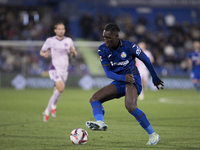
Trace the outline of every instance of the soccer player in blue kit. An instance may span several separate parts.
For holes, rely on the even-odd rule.
[[[194,41],[193,44],[193,50],[189,53],[188,62],[189,66],[191,70],[191,78],[193,82],[194,86],[199,93],[200,91],[200,42],[198,41]]]
[[[164,83],[158,77],[148,57],[143,53],[142,49],[132,42],[127,41],[119,38],[118,34],[120,30],[116,24],[110,23],[105,26],[103,33],[105,43],[99,46],[98,53],[100,57],[100,60],[104,70],[107,77],[115,80],[110,84],[102,88],[92,95],[90,99],[90,103],[92,107],[94,117],[96,121],[87,121],[86,124],[87,127],[92,130],[98,130],[103,131],[107,130],[108,126],[104,122],[104,109],[102,103],[111,100],[115,98],[119,98],[125,95],[125,106],[129,113],[134,116],[141,126],[149,135],[149,140],[146,145],[153,145],[157,144],[160,140],[160,136],[155,132],[148,120],[144,112],[137,107],[137,98],[140,93],[142,89],[141,80],[139,72],[135,64],[135,57],[139,58],[146,66],[150,72],[153,80],[154,85],[159,89],[163,89]]]

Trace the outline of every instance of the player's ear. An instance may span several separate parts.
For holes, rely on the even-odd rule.
[[[54,33],[56,33],[56,28],[54,28]]]

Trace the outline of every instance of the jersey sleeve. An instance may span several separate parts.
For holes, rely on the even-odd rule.
[[[140,47],[133,43],[132,45],[132,49],[131,50],[132,55],[134,55],[143,62],[148,69],[152,77],[152,78],[154,85],[158,84],[160,81],[160,79],[158,78],[156,73],[150,60],[148,56],[144,53]]]
[[[43,51],[48,51],[46,50],[50,49],[51,45],[50,38],[48,38],[43,45],[41,49]]]
[[[106,56],[106,55],[101,47],[99,47],[98,50],[99,58],[102,65],[102,66],[106,66],[110,65],[110,63]]]
[[[141,48],[135,44],[133,43],[131,43],[131,54],[139,58],[142,54],[143,52]]]
[[[126,82],[125,79],[125,75],[119,75],[113,72],[112,72],[111,68],[110,63],[105,53],[101,47],[99,47],[98,52],[100,59],[102,65],[105,73],[107,77],[117,81],[121,81]]]

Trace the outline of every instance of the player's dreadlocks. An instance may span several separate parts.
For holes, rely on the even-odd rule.
[[[104,29],[106,31],[110,31],[111,33],[114,32],[119,32],[120,31],[119,27],[115,24],[114,23],[110,23],[106,25]]]

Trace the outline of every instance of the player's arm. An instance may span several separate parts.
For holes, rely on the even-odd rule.
[[[124,81],[125,83],[125,75],[119,75],[111,71],[111,69],[110,64],[105,64],[107,65],[103,65],[103,68],[105,73],[107,77],[112,79],[115,80],[120,81]]]
[[[47,58],[49,57],[50,53],[49,54],[50,49],[51,45],[50,47],[50,42],[49,38],[48,38],[43,45],[40,51],[40,56]]]
[[[70,46],[70,53],[74,59],[77,55],[77,52],[73,46]]]
[[[109,64],[105,65],[103,65],[103,68],[105,73],[107,77],[117,81],[120,81],[134,83],[135,82],[134,78],[132,74],[121,75],[115,74],[117,73],[112,72]]]
[[[163,81],[159,79],[156,73],[150,60],[142,50],[140,47],[133,43],[132,42],[132,46],[131,53],[143,62],[148,69],[152,77],[152,79],[155,87],[156,85],[157,89],[163,89],[164,83]]]
[[[122,81],[126,82],[125,77],[125,75],[119,75],[115,73],[111,70],[111,68],[109,60],[108,60],[106,55],[103,50],[102,48],[101,50],[101,45],[98,50],[98,52],[101,64],[102,64],[104,71],[107,77],[117,81]]]
[[[142,52],[139,56],[138,58],[143,62],[148,69],[152,77],[154,85],[158,88],[156,89],[161,89],[159,88],[163,89],[164,83],[162,80],[160,80],[156,73],[150,60],[146,55],[146,54]]]
[[[41,49],[40,52],[40,56],[47,58],[49,57],[49,50],[46,51]]]

